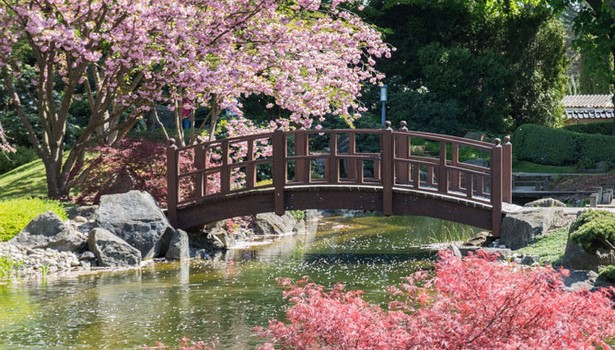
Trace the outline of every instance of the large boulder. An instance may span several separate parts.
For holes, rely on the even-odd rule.
[[[19,245],[33,249],[54,249],[59,251],[74,252],[79,252],[85,249],[87,244],[87,239],[86,235],[73,229],[64,223],[60,217],[52,211],[48,211],[32,219],[20,233],[10,240],[10,243]]]
[[[119,237],[107,230],[100,228],[94,228],[89,232],[88,241],[89,250],[94,253],[98,261],[98,266],[109,267],[131,266],[139,265],[141,261],[141,252],[137,249],[133,247]]]
[[[524,207],[566,207],[566,204],[556,199],[552,198],[542,198],[525,204]]]
[[[515,250],[526,246],[537,238],[543,235],[552,228],[561,227],[567,223],[563,210],[556,208],[529,208],[507,214],[502,223],[500,237],[500,244],[504,245],[509,248]]]
[[[97,226],[105,229],[116,235],[140,251],[143,259],[160,257],[166,254],[171,238],[175,231],[170,225],[165,215],[159,207],[153,197],[148,193],[140,191],[131,191],[123,194],[102,195],[100,201],[96,221]]]
[[[172,260],[186,260],[190,258],[189,243],[189,239],[188,235],[185,231],[177,229],[172,237],[170,241],[169,249],[166,254],[166,258]]]
[[[611,250],[601,249],[597,250],[595,254],[586,252],[583,248],[570,239],[569,236],[567,243],[563,259],[562,260],[562,264],[566,269],[581,270],[589,270],[598,271],[599,267],[610,265],[615,265],[615,251]]]

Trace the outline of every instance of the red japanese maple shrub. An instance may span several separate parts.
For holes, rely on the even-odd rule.
[[[85,174],[87,174],[79,186],[80,194],[75,200],[79,203],[97,203],[101,195],[115,193],[121,193],[130,190],[141,190],[149,192],[162,206],[166,206],[167,194],[167,182],[166,175],[167,171],[166,156],[167,145],[163,142],[144,139],[125,139],[115,146],[101,146],[94,149],[96,156],[87,162]],[[191,153],[184,153],[180,159],[180,167],[189,170],[192,165]],[[194,190],[189,186],[182,186],[183,191]]]
[[[557,271],[549,267],[531,268],[497,262],[493,256],[479,254],[460,260],[447,251],[436,264],[435,276],[420,271],[407,278],[399,287],[390,288],[394,301],[385,309],[364,301],[360,292],[348,292],[339,284],[329,291],[305,278],[295,283],[285,280],[280,283],[288,288],[284,294],[291,304],[287,311],[288,324],[273,319],[266,330],[256,331],[268,340],[260,349],[451,349],[579,349],[612,348],[607,342],[615,340],[615,312],[612,299],[614,289],[605,289],[595,292],[571,292],[564,289],[562,276],[566,271]]]

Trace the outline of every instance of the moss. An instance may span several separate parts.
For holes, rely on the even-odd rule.
[[[609,265],[599,269],[599,279],[610,282],[615,282],[615,265]]]
[[[556,265],[560,263],[564,254],[568,236],[568,227],[564,227],[550,232],[542,237],[537,239],[529,245],[517,251],[516,253],[534,256],[538,256],[541,262]]]
[[[612,249],[615,245],[615,214],[605,211],[600,211],[592,210],[582,213],[572,227],[571,235],[571,239],[589,253],[595,253],[599,248],[608,249]]]

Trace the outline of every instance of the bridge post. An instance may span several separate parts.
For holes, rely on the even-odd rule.
[[[382,169],[381,171],[383,191],[383,215],[388,216],[393,215],[393,200],[392,191],[394,179],[393,165],[394,145],[392,134],[391,124],[389,120],[385,124],[385,128],[382,132],[382,158],[381,165]]]
[[[502,161],[503,190],[503,201],[507,203],[512,203],[512,145],[510,141],[512,137],[508,136],[505,136],[504,139]]]
[[[502,217],[502,202],[503,196],[502,185],[502,150],[501,139],[495,138],[495,145],[491,151],[491,193],[492,215],[492,234],[495,238],[500,236],[500,232]]]
[[[167,215],[169,222],[173,227],[177,227],[178,220],[177,219],[177,207],[179,199],[179,191],[178,168],[178,158],[177,147],[174,140],[172,139],[168,142],[170,143],[167,149]]]
[[[447,156],[446,141],[440,141],[439,161],[438,178],[438,192],[444,194],[448,193],[449,182],[447,168],[446,164],[447,160]]]
[[[196,198],[197,200],[201,198],[206,195],[206,189],[204,185],[205,179],[204,172],[202,172],[205,168],[206,161],[205,156],[206,149],[204,145],[205,140],[199,136],[197,138],[198,145],[194,147],[194,166],[197,171],[200,171],[196,175]]]
[[[310,175],[311,171],[310,166],[310,162],[304,157],[295,160],[295,178],[298,182],[305,183],[310,182]],[[308,156],[308,140],[307,135],[304,128],[301,128],[295,135],[294,142],[295,140],[295,148],[294,152],[295,156]]]
[[[286,179],[286,166],[285,162],[286,154],[286,145],[284,131],[279,128],[274,131],[272,142],[273,154],[273,172],[274,200],[274,206],[275,214],[280,216],[285,214],[284,190]]]
[[[398,158],[404,159],[408,160],[410,155],[409,144],[409,135],[399,135],[396,139],[396,147],[395,151]],[[410,168],[410,163],[402,162],[398,164],[394,164],[396,172],[396,178],[395,182],[400,184],[405,185],[409,184],[410,180],[409,172]],[[399,130],[403,132],[408,132],[407,122],[401,120]]]

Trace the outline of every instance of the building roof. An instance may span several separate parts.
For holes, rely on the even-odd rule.
[[[567,109],[574,108],[580,108],[587,109],[585,108],[596,109],[614,109],[613,99],[613,95],[566,95],[562,101],[563,106]]]

